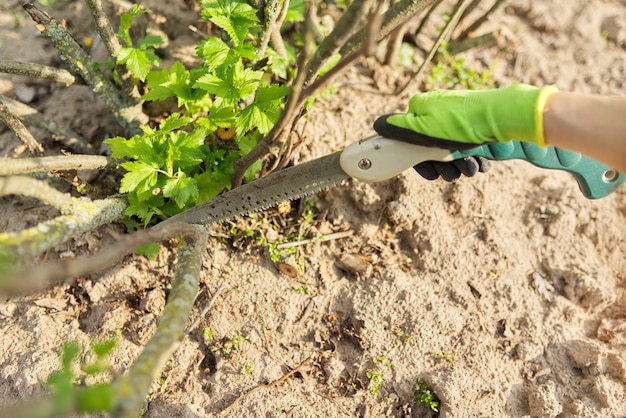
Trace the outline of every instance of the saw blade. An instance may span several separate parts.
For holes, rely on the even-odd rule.
[[[293,200],[316,193],[324,189],[338,184],[349,177],[341,168],[340,163],[341,151],[336,153],[280,170],[229,191],[172,217],[161,223],[159,225],[175,222],[181,222],[206,225],[243,215],[264,210],[277,205],[282,202]]]

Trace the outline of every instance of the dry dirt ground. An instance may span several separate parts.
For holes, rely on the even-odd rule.
[[[252,220],[238,220],[239,229],[251,228],[271,241],[300,230],[307,235],[352,230],[352,236],[299,247],[287,262],[300,266],[297,276],[280,273],[265,247],[220,227],[208,243],[200,293],[190,323],[200,320],[187,334],[149,398],[146,417],[215,417],[232,403],[222,416],[362,417],[393,416],[427,417],[437,415],[414,401],[413,388],[420,378],[440,397],[440,417],[626,417],[626,188],[600,201],[585,200],[571,176],[518,161],[495,163],[489,173],[454,183],[424,181],[412,171],[382,184],[367,185],[352,182],[311,198],[314,222],[269,211]],[[76,283],[22,298],[0,299],[0,405],[45,393],[42,381],[59,366],[57,355],[61,342],[122,334],[111,361],[116,371],[124,371],[150,337],[167,295],[176,253],[165,247],[154,261],[131,255],[105,271],[80,278]],[[491,65],[498,86],[520,81],[540,85],[555,83],[561,90],[626,95],[626,2],[606,0],[512,0],[482,28],[500,30],[500,47],[472,51],[464,55],[472,65]],[[371,124],[378,114],[405,110],[408,96],[386,95],[402,79],[402,71],[367,62],[345,72],[335,95],[319,102],[299,130],[305,142],[299,160],[320,156],[372,133]],[[61,88],[36,80],[2,76],[2,93],[25,98],[34,106],[96,141],[115,133],[103,107],[82,87]],[[37,33],[16,2],[4,1],[0,6],[0,57],[48,63],[59,62],[51,47]],[[189,56],[194,38],[185,28],[198,20],[182,1],[148,3],[171,39],[179,58]],[[1,198],[0,230],[24,228],[51,214],[34,200]],[[66,257],[107,246],[113,225],[59,247],[55,254]],[[82,2],[60,2],[54,15],[65,18],[78,37],[91,31]],[[2,157],[18,157],[21,150],[10,133],[3,132],[1,146]],[[264,387],[299,365],[297,371],[276,384]],[[377,394],[370,391],[376,381],[382,382]],[[211,307],[198,318],[217,291]],[[55,146],[40,133],[49,150]]]

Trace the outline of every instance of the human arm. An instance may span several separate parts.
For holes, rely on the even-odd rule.
[[[626,96],[604,96],[600,95],[565,92],[554,93],[548,100],[544,112],[544,133],[547,144],[557,147],[572,150],[588,156],[609,166],[621,172],[626,174]]]
[[[517,84],[503,89],[471,91],[456,91],[439,90],[412,96],[407,114],[384,115],[374,123],[374,129],[381,135],[427,146],[451,149],[467,149],[484,143],[505,142],[515,139],[544,146],[548,144],[585,154],[620,171],[626,171],[626,142],[625,115],[626,97],[611,97],[573,93],[560,93],[552,86],[541,88]]]

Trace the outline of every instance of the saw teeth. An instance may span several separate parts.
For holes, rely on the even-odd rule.
[[[349,177],[340,167],[339,161],[340,153],[336,153],[327,156],[272,173],[262,178],[229,191],[217,197],[179,214],[161,223],[160,225],[171,222],[181,222],[201,224],[205,225],[224,220],[229,220],[242,215],[266,210],[286,200],[292,201],[301,198],[312,195],[324,189],[337,185]],[[327,173],[321,180],[319,175],[323,173]]]

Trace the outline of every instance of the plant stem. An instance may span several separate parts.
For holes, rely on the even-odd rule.
[[[52,171],[75,170],[114,169],[119,169],[121,160],[103,156],[83,155],[65,155],[63,156],[56,156],[33,158],[23,158],[19,159],[9,158],[0,158],[0,176]]]
[[[103,101],[123,128],[131,135],[140,134],[140,123],[147,123],[147,117],[142,113],[140,108],[134,107],[127,98],[122,97],[111,81],[104,77],[102,73],[95,69],[95,63],[66,30],[47,14],[32,4],[24,4],[24,8],[35,22],[39,30],[48,37],[61,56],[68,64],[72,73],[82,78],[86,83]]]
[[[135,361],[127,374],[114,383],[117,394],[116,399],[115,416],[125,418],[135,418],[143,407],[149,392],[150,386],[160,373],[169,358],[175,350],[184,334],[185,328],[198,291],[202,264],[202,258],[208,237],[208,229],[200,226],[194,226],[194,233],[186,235],[178,252],[178,260],[174,279],[168,301],[159,320],[157,330],[140,355]]]
[[[111,58],[115,63],[121,46],[115,32],[111,26],[110,21],[103,8],[101,0],[87,0],[87,5],[91,13],[98,34],[102,40]],[[118,74],[120,74],[120,78],[123,90],[129,93],[129,98],[140,97],[130,73],[116,63],[115,67]],[[134,100],[132,104],[136,104]]]
[[[403,94],[411,84],[422,75],[428,65],[434,58],[439,48],[443,42],[449,40],[463,13],[472,0],[459,0],[450,18],[435,41],[427,56],[414,75],[410,77],[403,87],[398,90],[395,94]]]
[[[368,0],[355,0],[341,17],[333,30],[322,42],[316,50],[310,61],[307,64],[305,69],[306,75],[304,82],[305,86],[311,83],[317,76],[324,65],[334,56],[350,37],[350,35],[354,32],[355,28],[360,22],[371,2]]]
[[[456,39],[457,41],[468,37],[471,33],[476,31],[489,17],[503,5],[505,4],[505,0],[496,0],[490,9],[483,15],[465,29]]]
[[[94,149],[90,144],[78,134],[72,130],[59,124],[54,120],[43,115],[33,108],[20,102],[9,98],[5,96],[0,95],[0,103],[2,103],[16,116],[26,125],[33,126],[44,130],[50,133],[53,139],[60,142],[65,146],[71,150],[85,154],[94,154]]]
[[[139,246],[153,242],[163,241],[176,236],[195,234],[196,232],[192,225],[180,223],[171,223],[157,230],[153,228],[139,231],[122,237],[104,250],[92,255],[85,255],[64,261],[44,264],[12,274],[10,277],[0,277],[0,293],[6,296],[23,295],[39,291],[45,288],[63,283],[69,278],[79,277],[99,271],[113,264]]]
[[[30,77],[35,77],[45,79],[64,84],[66,86],[70,86],[76,82],[76,78],[71,73],[66,70],[35,63],[31,63],[8,60],[0,60],[0,72],[4,73]]]
[[[126,199],[118,196],[94,201],[87,199],[71,197],[58,192],[43,183],[30,178],[18,176],[0,178],[0,189],[5,194],[16,194],[34,197],[58,208],[65,214],[48,221],[42,222],[31,228],[17,232],[8,232],[0,233],[0,253],[11,254],[22,260],[29,260],[53,247],[92,229],[120,218],[127,205]]]
[[[272,33],[276,25],[277,19],[281,10],[280,0],[266,0],[263,9],[263,32],[260,38],[261,40],[257,49],[257,59],[262,59],[264,55],[271,38]]]
[[[15,134],[20,141],[26,146],[30,153],[35,154],[40,154],[44,151],[42,146],[32,135],[17,116],[9,110],[9,108],[0,100],[0,118]]]

